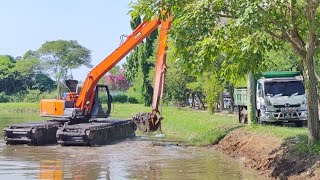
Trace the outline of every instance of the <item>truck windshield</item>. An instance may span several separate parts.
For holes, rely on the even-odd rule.
[[[269,96],[279,95],[282,96],[290,96],[295,94],[296,95],[301,95],[305,94],[305,90],[302,81],[289,81],[287,82],[265,82],[265,94]]]

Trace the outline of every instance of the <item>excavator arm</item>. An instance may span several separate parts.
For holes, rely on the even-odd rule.
[[[164,89],[165,82],[166,68],[166,62],[167,38],[168,32],[170,28],[172,20],[172,16],[166,21],[162,22],[161,27],[159,39],[158,54],[157,60],[155,68],[156,68],[156,72],[154,88],[153,94],[152,109],[152,120],[151,125],[149,130],[157,130],[160,124],[162,119],[162,115],[160,113],[159,108],[159,104],[160,100],[162,97]]]

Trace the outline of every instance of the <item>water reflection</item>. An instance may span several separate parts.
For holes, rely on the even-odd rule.
[[[54,180],[61,180],[63,179],[62,166],[62,161],[60,160],[53,161],[49,160],[42,160],[41,162],[40,160],[39,173],[39,179],[43,180],[47,179]]]

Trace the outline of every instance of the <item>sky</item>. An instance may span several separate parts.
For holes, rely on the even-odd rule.
[[[60,39],[67,40],[77,40],[79,44],[91,50],[92,54],[92,64],[95,66],[116,49],[120,44],[120,36],[124,34],[128,35],[132,32],[130,28],[130,17],[128,13],[130,10],[129,5],[132,0],[53,0],[0,0],[0,55],[8,54],[14,57],[21,56],[29,50],[36,50],[40,48],[42,44],[46,42]],[[72,71],[75,80],[84,80],[90,69],[82,67],[80,69]]]

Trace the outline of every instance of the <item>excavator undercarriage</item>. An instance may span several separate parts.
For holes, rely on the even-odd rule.
[[[40,122],[32,123],[15,124],[11,125],[4,129],[4,138],[7,144],[26,144],[30,145],[35,146],[58,143],[62,145],[72,145],[87,146],[102,145],[107,144],[114,140],[135,136],[136,126],[132,120],[101,119],[97,120],[97,119],[93,122],[74,124],[70,125],[68,122],[61,120],[52,120]]]
[[[108,144],[112,141],[135,136],[136,125],[134,124],[132,120],[107,120],[101,119],[103,120],[97,120],[93,122],[70,125],[66,125],[58,129],[57,134],[57,140],[59,144],[64,145],[79,145],[86,146],[101,145]]]
[[[3,130],[4,139],[7,143],[8,144],[19,144],[38,145],[42,145],[55,143],[57,142],[56,137],[56,133],[59,127],[61,127],[64,123],[64,121],[50,120],[49,121],[35,122],[30,123],[14,124],[10,125]]]

